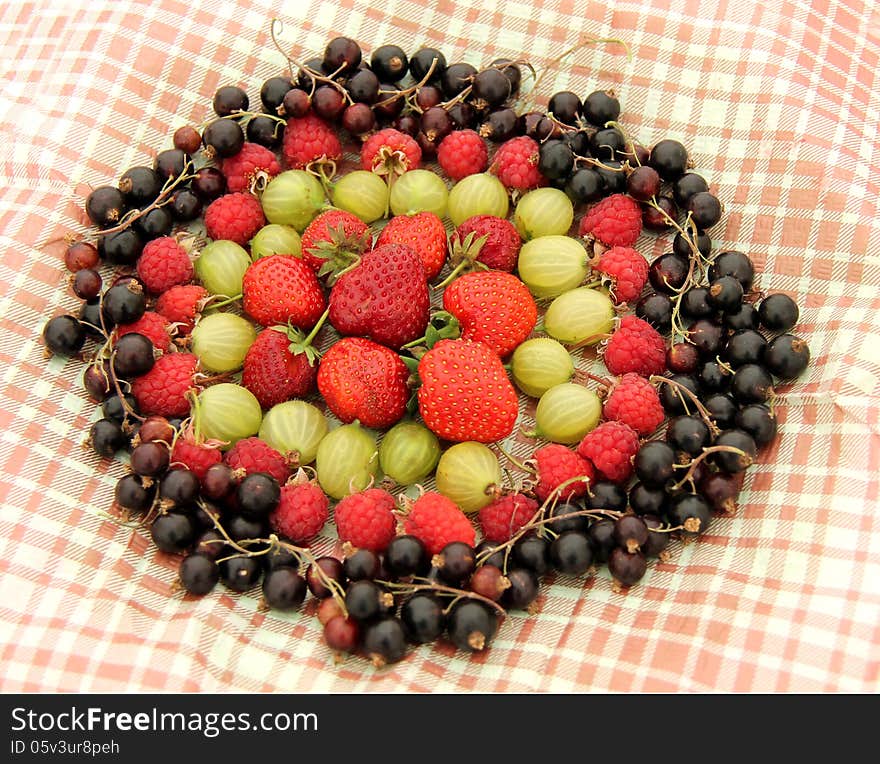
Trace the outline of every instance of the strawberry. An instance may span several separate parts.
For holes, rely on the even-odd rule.
[[[537,320],[537,306],[527,287],[514,275],[500,271],[479,271],[464,275],[455,280],[444,290],[443,307],[459,321],[463,338],[480,341],[492,348],[502,358],[510,353],[529,336]]]
[[[412,215],[401,215],[393,217],[382,231],[376,242],[376,247],[388,244],[404,244],[410,246],[419,256],[425,271],[425,280],[430,281],[438,275],[445,263],[447,250],[447,235],[442,220],[434,213],[426,211]]]
[[[261,332],[248,350],[243,363],[242,385],[252,392],[265,410],[279,403],[308,395],[314,389],[317,372],[315,363],[317,354],[300,332],[283,326],[275,326]]]
[[[511,272],[515,269],[522,241],[513,224],[508,220],[490,215],[477,215],[469,218],[461,223],[451,237],[452,250],[451,257],[453,267],[464,261],[469,261],[469,264],[479,263],[491,269]]]
[[[359,255],[369,248],[370,238],[370,228],[353,214],[344,210],[330,209],[320,214],[307,226],[302,235],[301,244],[302,257],[317,274],[329,257],[340,247],[352,248],[355,256]]]
[[[325,297],[315,274],[309,266],[301,259],[285,255],[272,255],[260,259],[250,265],[245,273],[243,281],[243,309],[251,317],[264,326],[287,324],[306,330],[311,329],[318,321],[326,306]]]
[[[347,336],[332,345],[322,358],[318,371],[317,382],[319,390],[333,414],[346,424],[358,419],[365,427],[384,428],[396,423],[404,414],[410,393],[407,384],[409,371],[399,356],[393,351],[368,339]]]
[[[453,441],[466,441],[491,442],[504,438],[512,432],[518,412],[518,400],[516,392],[508,379],[500,359],[492,349],[480,342],[463,339],[438,341],[422,358],[418,366],[418,373],[422,384],[418,391],[419,410],[426,425],[441,438]]]
[[[330,294],[329,307],[329,319],[340,334],[365,337],[381,344],[397,349],[423,335],[429,320],[429,294],[422,263],[415,251],[406,245],[392,244],[378,247],[363,256],[356,265],[348,269],[339,277]]]

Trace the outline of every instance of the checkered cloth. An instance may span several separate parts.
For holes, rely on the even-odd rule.
[[[0,690],[7,691],[592,691],[877,691],[880,660],[880,522],[877,475],[880,470],[880,230],[878,213],[880,10],[860,0],[761,3],[690,0],[514,1],[486,11],[481,3],[348,0],[275,4],[168,0],[133,2],[43,0],[0,6],[3,94],[0,104],[0,362],[0,501]],[[540,104],[556,89],[614,88],[622,99],[624,124],[646,145],[666,136],[681,139],[727,208],[713,234],[717,247],[746,249],[761,270],[760,287],[790,293],[803,308],[798,332],[809,339],[814,361],[802,380],[779,391],[780,436],[749,472],[737,515],[718,519],[700,542],[675,548],[671,562],[651,565],[643,582],[625,594],[613,593],[607,570],[585,581],[559,577],[543,588],[537,615],[511,614],[488,653],[470,657],[444,644],[417,649],[399,665],[378,671],[359,658],[334,666],[312,615],[261,613],[257,596],[218,591],[200,600],[173,593],[177,559],[156,552],[144,531],[124,527],[106,514],[122,465],[99,460],[80,448],[95,410],[80,389],[80,363],[44,359],[38,333],[48,316],[74,307],[60,259],[63,247],[43,244],[81,227],[84,188],[108,183],[168,145],[173,128],[205,118],[216,86],[241,83],[255,102],[261,81],[285,68],[269,37],[269,19],[282,13],[284,43],[306,59],[335,34],[352,35],[369,49],[385,42],[441,47],[449,59],[481,64],[503,55],[552,69],[541,84]],[[585,37],[624,39],[633,51],[631,60],[614,43],[588,46],[557,65],[551,62]],[[644,235],[638,245],[650,257],[668,249],[669,240]]]

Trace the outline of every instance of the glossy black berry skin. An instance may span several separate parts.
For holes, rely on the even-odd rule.
[[[676,458],[674,449],[667,443],[660,441],[651,441],[642,445],[635,457],[634,464],[636,476],[645,484],[652,487],[662,487],[673,477]]]
[[[390,575],[396,578],[417,575],[425,575],[430,568],[430,558],[424,545],[417,537],[409,535],[403,535],[392,539],[385,552],[384,559],[385,565]]]
[[[697,367],[696,375],[701,391],[710,393],[726,391],[729,387],[732,379],[732,373],[716,360],[711,359],[705,361]]]
[[[754,280],[754,266],[751,260],[743,253],[735,251],[724,251],[717,255],[709,268],[708,277],[710,281],[729,275],[740,281],[744,292],[748,292]]]
[[[43,328],[43,339],[48,350],[57,355],[72,356],[81,350],[86,340],[86,333],[85,328],[77,318],[69,315],[63,315],[50,319]]]
[[[708,184],[704,178],[696,173],[688,172],[676,179],[672,186],[674,200],[679,207],[686,209],[691,198],[698,193],[709,191]]]
[[[409,66],[409,60],[404,50],[396,45],[391,44],[380,46],[373,51],[370,62],[371,68],[381,81],[391,83],[399,82],[407,73]]]
[[[636,315],[649,323],[662,334],[668,333],[671,328],[672,315],[674,306],[670,297],[662,293],[652,293],[641,298],[636,305]]]
[[[688,341],[695,345],[701,355],[713,357],[720,352],[724,337],[723,329],[720,323],[711,319],[697,319],[688,328]]]
[[[226,158],[233,156],[240,151],[244,143],[244,134],[240,125],[234,119],[218,119],[208,124],[203,133],[203,142],[215,157]]]
[[[609,557],[608,564],[611,574],[618,583],[623,586],[631,586],[643,578],[647,569],[647,561],[645,555],[641,552],[631,553],[620,547],[615,547]]]
[[[406,656],[406,633],[400,620],[392,617],[386,617],[366,627],[363,637],[363,648],[365,653],[376,666],[382,666],[398,662]]]
[[[657,558],[669,545],[671,538],[670,533],[664,532],[656,532],[654,529],[662,528],[663,524],[661,518],[655,515],[646,515],[642,518],[649,529],[648,539],[642,546],[641,552],[648,558]]]
[[[417,83],[422,81],[436,59],[432,74],[428,81],[431,84],[436,84],[440,82],[441,78],[447,67],[446,57],[437,49],[425,47],[420,49],[410,58],[409,69],[412,76]]]
[[[124,335],[117,340],[112,356],[113,368],[118,378],[130,379],[147,373],[153,366],[155,362],[153,343],[145,336],[135,332],[131,332]]]
[[[487,557],[483,560],[482,555],[488,550],[496,550],[497,544],[487,540],[483,540],[476,548],[475,553],[480,560],[480,566],[487,565],[493,566],[503,570],[504,566],[505,554],[505,549],[494,551]]]
[[[487,116],[485,120],[479,127],[478,132],[484,137],[496,143],[504,142],[515,135],[516,127],[518,118],[514,109],[507,107],[490,112]]]
[[[183,173],[189,161],[188,155],[183,151],[179,149],[168,149],[158,153],[154,161],[154,169],[162,180],[163,182],[170,178],[177,178]]]
[[[696,286],[685,291],[682,295],[680,306],[681,314],[687,318],[693,319],[708,318],[712,316],[716,310],[709,300],[709,288],[705,286]]]
[[[262,473],[252,473],[243,479],[239,485],[236,493],[239,509],[243,516],[250,519],[261,520],[266,518],[277,506],[280,499],[280,487],[278,483],[272,476]]]
[[[353,39],[346,37],[337,37],[330,40],[325,49],[322,64],[323,69],[329,73],[339,70],[349,72],[358,68],[362,59],[362,52],[359,46]]]
[[[602,519],[591,524],[588,534],[594,555],[594,560],[599,563],[603,563],[607,561],[612,551],[616,546],[614,538],[614,521],[610,519]]]
[[[651,284],[657,292],[661,292],[670,295],[675,295],[684,284],[690,270],[687,258],[671,253],[667,253],[654,260],[649,269],[649,279]]]
[[[158,515],[150,527],[152,540],[160,550],[169,553],[179,553],[184,551],[194,544],[196,533],[195,526],[187,515],[175,512]]]
[[[289,77],[278,76],[267,79],[261,87],[260,96],[263,111],[277,116],[278,109],[281,105],[287,92],[293,88],[293,84]]]
[[[216,114],[221,117],[227,116],[239,111],[247,111],[249,106],[249,98],[244,90],[235,86],[223,86],[216,91],[213,100],[213,108]]]
[[[316,560],[308,569],[306,577],[308,587],[313,596],[319,599],[324,599],[332,595],[332,590],[325,584],[324,577],[342,586],[345,584],[345,579],[343,563],[334,557],[324,556]],[[319,569],[324,576],[318,574]]]
[[[763,362],[767,342],[761,333],[753,329],[744,329],[733,333],[728,339],[724,355],[725,359],[730,366],[737,368],[745,364],[759,364]]]
[[[125,195],[118,188],[111,186],[102,186],[93,190],[86,199],[85,208],[86,213],[91,222],[101,228],[105,228],[116,225],[125,213],[126,207]]]
[[[627,495],[625,489],[621,486],[615,483],[608,481],[596,481],[590,485],[588,493],[584,498],[584,503],[586,508],[596,508],[614,511],[625,511],[627,504]]]
[[[799,310],[797,304],[789,297],[782,293],[773,293],[763,299],[758,308],[758,312],[761,325],[770,331],[783,333],[789,331],[796,325],[799,318]]]
[[[763,404],[749,404],[741,408],[737,413],[735,420],[736,427],[748,433],[753,439],[758,448],[767,445],[775,439],[777,432],[777,421],[775,416],[771,411],[769,407]]]
[[[734,373],[731,385],[731,392],[734,398],[741,404],[756,403],[763,403],[768,399],[772,391],[772,378],[764,367],[750,362],[739,367]]]
[[[559,519],[555,518],[580,511],[582,508],[575,503],[559,502],[552,508],[548,514],[548,518],[553,520],[547,526],[555,533],[559,534],[568,531],[586,532],[589,525],[589,519],[584,515]]]
[[[350,617],[362,622],[372,620],[385,612],[387,608],[385,601],[387,593],[375,582],[367,580],[363,580],[350,583],[345,596],[345,605]]]
[[[809,345],[802,339],[790,334],[783,334],[773,339],[767,346],[763,362],[773,375],[784,380],[796,378],[805,370],[809,363],[810,357]]]
[[[693,253],[689,242],[680,233],[676,233],[673,242],[672,248],[674,253],[686,257],[690,257]],[[712,244],[711,238],[704,232],[698,231],[695,243],[699,252],[707,258],[711,252]]]
[[[103,311],[109,326],[132,323],[141,318],[146,310],[146,300],[143,290],[130,284],[118,284],[106,290],[103,297]]]
[[[567,182],[565,191],[575,203],[589,203],[599,200],[604,194],[604,183],[601,175],[593,169],[587,168],[581,168],[572,173]]]
[[[290,551],[280,546],[276,546],[268,551],[262,558],[263,564],[267,571],[281,567],[286,567],[291,568],[298,572],[300,564],[299,558]]]
[[[674,140],[666,139],[660,141],[651,149],[649,163],[660,175],[665,181],[674,182],[687,171],[688,156],[687,151],[681,143]]]
[[[134,229],[138,232],[144,241],[150,241],[157,238],[169,235],[173,227],[174,219],[170,211],[165,207],[158,207],[145,212],[136,219],[133,224]]]
[[[227,185],[225,177],[217,168],[208,166],[209,167],[203,167],[196,171],[195,176],[191,182],[191,188],[202,200],[205,205],[225,194],[227,190]]]
[[[352,582],[362,580],[372,580],[379,577],[382,565],[380,557],[374,551],[363,549],[358,549],[343,560],[343,570],[347,579]]]
[[[162,188],[163,180],[152,167],[137,166],[129,169],[120,178],[119,187],[125,196],[126,202],[129,206],[138,207],[151,203],[157,198]]]
[[[629,491],[629,504],[633,511],[638,515],[653,514],[658,515],[662,514],[666,507],[668,502],[668,495],[663,488],[658,488],[650,487],[641,482],[636,482]]]
[[[518,92],[521,84],[522,72],[520,68],[512,60],[505,58],[499,58],[490,63],[491,67],[499,69],[507,78],[510,84],[510,93],[511,97],[515,96]]]
[[[433,560],[440,580],[450,585],[458,586],[474,572],[476,565],[474,548],[463,542],[449,542]]]
[[[527,609],[539,594],[539,582],[537,576],[530,570],[523,568],[514,568],[507,573],[507,578],[511,584],[503,593],[500,601],[503,607],[510,609]]]
[[[202,201],[190,188],[180,188],[173,192],[170,205],[170,209],[173,219],[179,222],[189,222],[199,217],[202,211]]]
[[[703,403],[715,423],[719,428],[724,429],[734,426],[735,418],[738,409],[737,404],[731,395],[719,392],[710,395],[704,398]]]
[[[446,619],[443,612],[444,607],[437,597],[427,592],[417,592],[407,599],[401,607],[400,617],[408,639],[415,643],[424,644],[432,642],[441,636],[445,628]]]
[[[742,302],[743,296],[743,291],[741,283],[732,276],[724,276],[710,283],[708,290],[707,299],[709,303],[715,310],[722,311],[731,311],[739,307]]]
[[[757,310],[751,303],[743,302],[735,311],[725,312],[722,317],[722,322],[725,328],[735,331],[747,329],[759,329],[759,315]]]
[[[233,541],[240,541],[244,539],[264,538],[268,532],[268,523],[264,520],[260,520],[247,518],[237,513],[223,519],[223,524]]]
[[[728,446],[741,450],[743,454],[725,451],[712,453],[712,460],[721,470],[730,474],[734,474],[742,471],[752,464],[757,452],[757,447],[753,438],[743,430],[735,429],[723,431],[715,440],[714,446]]]
[[[593,554],[589,539],[586,533],[570,530],[560,534],[550,545],[550,558],[554,568],[561,573],[572,575],[581,575],[587,572],[593,562]]]
[[[155,496],[155,490],[154,485],[145,485],[144,479],[134,474],[126,474],[117,483],[114,490],[114,500],[118,506],[130,512],[142,513],[147,511],[151,506]]]
[[[286,126],[268,117],[258,116],[249,120],[245,128],[246,140],[260,145],[273,150],[281,146]]]
[[[178,468],[170,471],[162,478],[159,484],[159,497],[174,506],[180,506],[190,504],[196,501],[199,495],[200,487],[200,482],[195,473],[188,469]]]
[[[139,413],[136,400],[131,394],[125,392],[122,400],[116,393],[105,398],[101,405],[102,413],[104,417],[122,423],[125,419],[129,417],[129,411],[133,411]]]
[[[582,105],[582,113],[587,122],[596,127],[604,127],[607,122],[617,120],[621,109],[620,102],[611,91],[594,91],[585,98]]]
[[[142,251],[144,244],[139,234],[132,228],[107,234],[101,237],[98,244],[98,248],[101,258],[110,264],[124,266],[134,266]]]
[[[719,199],[714,195],[707,191],[703,191],[695,194],[690,197],[686,208],[691,214],[693,222],[699,228],[705,230],[710,228],[719,222],[722,216],[723,208]]]
[[[607,160],[619,160],[626,149],[626,140],[622,133],[616,128],[604,128],[596,131],[591,137],[589,143],[591,155],[603,162]],[[620,174],[625,178],[625,173]]]
[[[450,639],[457,648],[471,652],[477,652],[486,649],[497,631],[497,615],[495,611],[482,603],[476,601],[464,599],[454,606],[449,616],[447,628],[447,632]]]
[[[666,516],[667,521],[674,526],[684,526],[680,532],[686,535],[694,536],[704,533],[710,526],[712,519],[712,507],[704,497],[698,494],[685,493],[672,497]]]
[[[564,140],[550,140],[541,145],[539,151],[538,168],[540,173],[551,180],[557,180],[567,178],[571,171],[574,161],[574,156],[571,149]]]
[[[661,385],[658,392],[661,404],[669,417],[687,413],[695,408],[690,396],[671,385]],[[694,375],[680,374],[674,374],[670,379],[674,382],[684,387],[695,395],[699,394],[699,385]]]
[[[262,574],[262,567],[258,557],[234,557],[219,563],[220,581],[228,588],[236,592],[245,592],[258,584]]]
[[[550,98],[547,109],[548,114],[552,114],[555,119],[560,122],[567,125],[576,126],[578,118],[581,114],[582,104],[579,97],[574,93],[570,91],[561,91],[556,93]]]
[[[110,458],[118,451],[123,449],[127,445],[128,440],[119,422],[105,418],[94,422],[89,430],[88,442],[96,454],[104,458]]]
[[[595,168],[597,173],[602,177],[606,194],[624,193],[626,189],[626,174],[621,171],[623,164],[622,160],[615,159],[613,160],[603,160],[603,166]]]
[[[666,440],[676,451],[681,452],[691,457],[697,456],[702,452],[703,448],[709,445],[711,437],[707,424],[698,416],[679,416],[670,420],[667,427]]]
[[[211,556],[199,553],[192,553],[182,560],[179,570],[179,579],[184,588],[188,593],[200,596],[204,596],[214,589],[220,578],[220,569]]]
[[[515,565],[529,569],[537,575],[542,576],[550,569],[549,552],[549,544],[546,539],[533,535],[526,535],[514,544],[511,557]]]
[[[379,93],[380,81],[376,74],[369,70],[364,69],[358,71],[349,78],[345,87],[350,96],[356,103],[371,104],[377,100]]]
[[[262,591],[265,601],[271,608],[284,611],[297,609],[304,601],[307,590],[305,579],[293,567],[279,566],[267,571],[264,576],[262,586]]]

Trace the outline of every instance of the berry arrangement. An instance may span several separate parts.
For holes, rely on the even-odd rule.
[[[87,443],[103,459],[127,453],[128,470],[115,486],[114,509],[148,529],[158,550],[180,556],[178,585],[191,595],[207,595],[220,583],[236,593],[261,587],[264,606],[283,611],[299,609],[310,592],[326,643],[336,654],[359,653],[381,666],[404,659],[408,646],[446,638],[464,652],[487,649],[508,609],[534,609],[541,577],[552,572],[580,577],[607,563],[616,591],[638,584],[651,558],[666,559],[672,539],[690,540],[706,532],[716,514],[734,512],[746,469],[778,434],[773,387],[803,373],[811,357],[806,341],[792,333],[800,313],[790,296],[757,290],[754,264],[742,251],[715,251],[708,232],[722,219],[723,207],[676,139],[643,146],[618,122],[622,106],[613,91],[556,92],[544,109],[524,107],[521,87],[531,65],[501,58],[482,68],[447,61],[441,51],[382,45],[366,60],[357,42],[342,36],[329,41],[323,56],[301,62],[288,57],[289,72],[262,83],[259,112],[240,86],[218,88],[207,123],[179,128],[151,165],[133,167],[86,198],[89,233],[69,239],[64,259],[80,310],[51,318],[42,330],[47,353],[82,358],[84,391],[100,408]],[[670,251],[650,261],[636,247],[644,231],[672,237]],[[332,522],[340,555],[316,556],[308,545]],[[531,458],[520,461],[503,447],[514,433],[537,442]],[[576,360],[603,360],[608,378],[579,369]],[[523,402],[533,413],[534,429],[525,432],[520,412]]]

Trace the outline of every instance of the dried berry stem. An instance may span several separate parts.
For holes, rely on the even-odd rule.
[[[441,596],[450,596],[454,598],[447,610],[457,601],[464,598],[478,601],[493,608],[502,616],[506,616],[507,612],[496,602],[473,591],[459,589],[416,577],[412,583],[401,583],[382,580],[377,580],[376,583],[389,589],[395,593],[410,594],[419,591],[430,591]],[[416,583],[422,580],[426,583]]]
[[[692,481],[693,475],[698,465],[710,455],[714,453],[733,453],[751,461],[751,456],[741,449],[732,446],[722,445],[717,445],[703,448],[703,452],[691,461],[688,466],[688,470],[683,478],[672,486],[675,490],[684,486],[687,482]]]
[[[652,375],[648,381],[663,383],[673,388],[679,394],[685,394],[695,406],[712,434],[717,435],[720,431],[710,413],[695,394],[685,386],[674,380],[658,375]]]

